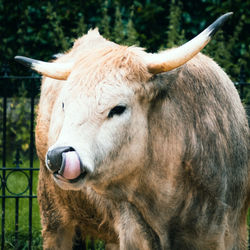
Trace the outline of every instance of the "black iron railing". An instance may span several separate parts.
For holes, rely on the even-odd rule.
[[[34,160],[34,125],[35,115],[34,111],[35,103],[35,98],[38,92],[37,89],[35,92],[35,85],[39,86],[40,82],[40,76],[9,76],[7,70],[4,75],[0,77],[0,96],[2,99],[2,115],[1,119],[2,127],[2,166],[0,166],[0,175],[1,187],[0,185],[1,192],[0,196],[1,200],[1,249],[5,249],[6,237],[6,213],[9,213],[6,209],[6,199],[15,199],[15,215],[14,222],[15,220],[14,231],[14,245],[18,246],[19,224],[20,216],[22,216],[22,211],[20,211],[20,199],[28,199],[28,249],[32,249],[32,201],[37,198],[33,185],[33,178],[34,172],[39,170],[39,168],[34,168],[33,164]],[[27,142],[29,145],[29,151],[28,155],[29,161],[28,165],[22,166],[22,162],[20,154],[20,146],[17,141],[16,149],[11,149],[16,151],[13,163],[7,163],[7,155],[11,155],[13,152],[7,152],[7,129],[7,125],[8,99],[17,94],[16,91],[19,87],[17,82],[24,81],[29,87],[28,97],[30,100],[29,114],[29,141]],[[27,186],[22,187],[22,190],[18,189],[13,189],[13,182],[16,178],[20,178],[24,179],[23,183]]]

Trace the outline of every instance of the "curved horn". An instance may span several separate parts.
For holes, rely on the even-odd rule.
[[[151,55],[152,57],[148,63],[148,71],[153,74],[156,74],[169,71],[178,67],[184,64],[191,59],[202,50],[216,32],[222,25],[233,13],[231,12],[225,14],[220,17],[202,32],[197,36],[188,42],[179,47],[172,49],[162,53],[156,54]]]
[[[66,80],[71,72],[73,65],[73,63],[59,63],[45,62],[29,58],[21,56],[15,56],[15,60],[23,65],[32,69],[45,76],[56,79],[61,80]]]

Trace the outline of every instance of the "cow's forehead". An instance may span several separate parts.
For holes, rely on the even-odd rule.
[[[80,54],[75,63],[75,65],[68,80],[69,84],[71,84],[73,88],[79,91],[83,88],[84,93],[86,90],[91,96],[98,85],[106,83],[112,85],[125,85],[129,87],[133,88],[133,85],[144,84],[152,76],[148,72],[145,60],[144,59],[145,52],[142,49],[134,47],[129,47],[117,45],[115,44],[114,46],[110,45],[110,46],[87,50]]]

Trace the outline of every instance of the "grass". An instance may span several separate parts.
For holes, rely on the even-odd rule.
[[[41,228],[40,222],[39,209],[37,199],[33,198],[32,201],[28,198],[5,198],[5,223],[4,227],[5,233],[5,249],[28,249],[29,229],[29,206],[31,201],[32,208],[32,231],[33,239],[32,244],[35,249],[42,249],[41,242],[42,242],[40,234]],[[29,190],[27,189],[29,181],[30,175],[30,171],[16,171],[6,170],[6,187],[5,196],[12,196],[16,194],[23,196],[29,195]],[[32,195],[36,195],[37,191],[38,171],[33,171],[33,182]],[[29,161],[24,161],[20,168],[21,169],[29,166]],[[15,229],[18,225],[18,241],[16,244],[15,235]],[[39,168],[39,163],[37,158],[34,162],[34,168]],[[12,167],[13,165],[9,160],[6,165],[8,167]],[[0,234],[2,231],[2,222],[0,225]],[[3,214],[2,206],[0,208],[0,213]],[[18,214],[18,222],[16,225],[16,217]],[[18,211],[16,215],[16,208],[18,205]],[[3,200],[1,197],[1,205]],[[1,176],[3,171],[0,171]]]

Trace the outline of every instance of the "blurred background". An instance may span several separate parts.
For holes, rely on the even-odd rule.
[[[50,60],[52,55],[69,49],[76,38],[86,33],[88,29],[98,27],[101,33],[107,38],[122,44],[134,44],[144,47],[149,51],[156,51],[181,44],[195,36],[218,17],[227,12],[235,12],[233,15],[203,52],[207,53],[217,61],[236,82],[242,64],[245,68],[246,78],[250,78],[249,66],[250,62],[249,55],[250,38],[249,34],[250,26],[250,0],[199,0],[195,1],[173,0],[95,0],[77,1],[63,0],[45,1],[17,0],[0,0],[0,67],[6,62],[12,64],[13,57],[18,54],[45,60]],[[13,70],[17,70],[15,64]]]
[[[39,98],[40,77],[19,65],[13,60],[14,56],[21,55],[47,61],[51,60],[55,54],[61,53],[70,49],[75,39],[83,35],[90,29],[98,27],[101,34],[106,38],[121,44],[142,46],[150,53],[180,45],[194,37],[225,12],[234,12],[233,16],[228,20],[202,52],[213,58],[226,72],[235,84],[246,108],[250,106],[250,89],[248,85],[250,81],[250,0],[199,0],[195,1],[175,0],[81,0],[72,1],[68,0],[39,1],[29,0],[0,0],[0,145],[0,200],[1,225],[0,229],[1,249],[41,249],[40,222],[38,207],[36,197],[37,179],[39,164],[35,153],[34,144],[35,109]],[[87,241],[85,247],[94,249],[103,249],[103,243]]]

